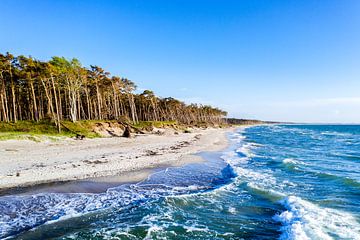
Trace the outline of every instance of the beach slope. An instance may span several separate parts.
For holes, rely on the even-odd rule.
[[[18,187],[27,187],[46,183],[76,180],[116,175],[123,175],[131,177],[131,173],[138,171],[165,166],[176,166],[192,162],[201,161],[200,157],[192,154],[203,151],[218,151],[226,147],[227,141],[225,134],[230,129],[208,129],[204,130],[195,130],[190,133],[181,133],[167,132],[162,135],[151,134],[147,135],[139,135],[133,138],[101,138],[78,140],[69,139],[57,141],[39,142],[24,140],[14,140],[0,141],[0,191]]]

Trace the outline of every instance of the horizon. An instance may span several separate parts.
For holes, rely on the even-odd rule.
[[[360,94],[360,68],[360,32],[359,1],[286,1],[163,1],[85,1],[2,1],[3,12],[0,18],[4,24],[0,27],[0,53],[9,52],[16,55],[31,55],[37,59],[49,60],[53,55],[79,59],[85,66],[98,65],[115,75],[129,78],[135,82],[140,92],[148,88],[161,97],[171,96],[188,103],[209,104],[227,111],[229,117],[274,121],[319,124],[360,124]]]

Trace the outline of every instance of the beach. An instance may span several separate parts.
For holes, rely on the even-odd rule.
[[[170,166],[180,166],[188,163],[201,162],[202,158],[194,154],[204,151],[219,151],[227,146],[226,132],[230,132],[232,128],[222,129],[211,128],[206,130],[195,129],[188,133],[180,133],[167,129],[162,135],[152,134],[139,134],[132,138],[113,137],[78,140],[68,138],[64,140],[35,142],[28,140],[14,140],[0,141],[0,191],[4,191],[15,188],[22,188],[49,183],[70,181],[108,176],[117,176],[116,181],[123,182],[130,182],[139,181],[147,177],[147,170]]]

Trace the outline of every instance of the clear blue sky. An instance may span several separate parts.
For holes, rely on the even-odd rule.
[[[96,64],[103,67],[115,75],[127,77],[137,83],[139,90],[150,89],[162,97],[173,96],[188,102],[208,103],[227,110],[230,116],[272,120],[318,122],[360,122],[360,0],[354,0],[281,0],[277,1],[263,0],[216,0],[142,0],[96,1],[84,0],[50,1],[0,0],[0,51],[33,56],[44,61],[55,55],[78,58],[84,65]]]

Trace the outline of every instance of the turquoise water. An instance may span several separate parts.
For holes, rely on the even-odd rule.
[[[48,193],[0,197],[0,238],[29,239],[360,239],[360,126],[350,125],[275,125],[271,126],[259,126],[242,129],[228,135],[231,145],[226,151],[216,154],[203,154],[208,161],[204,163],[192,164],[178,168],[169,168],[151,175],[148,180],[135,184],[127,184],[112,188],[103,193],[92,194],[76,193]]]

